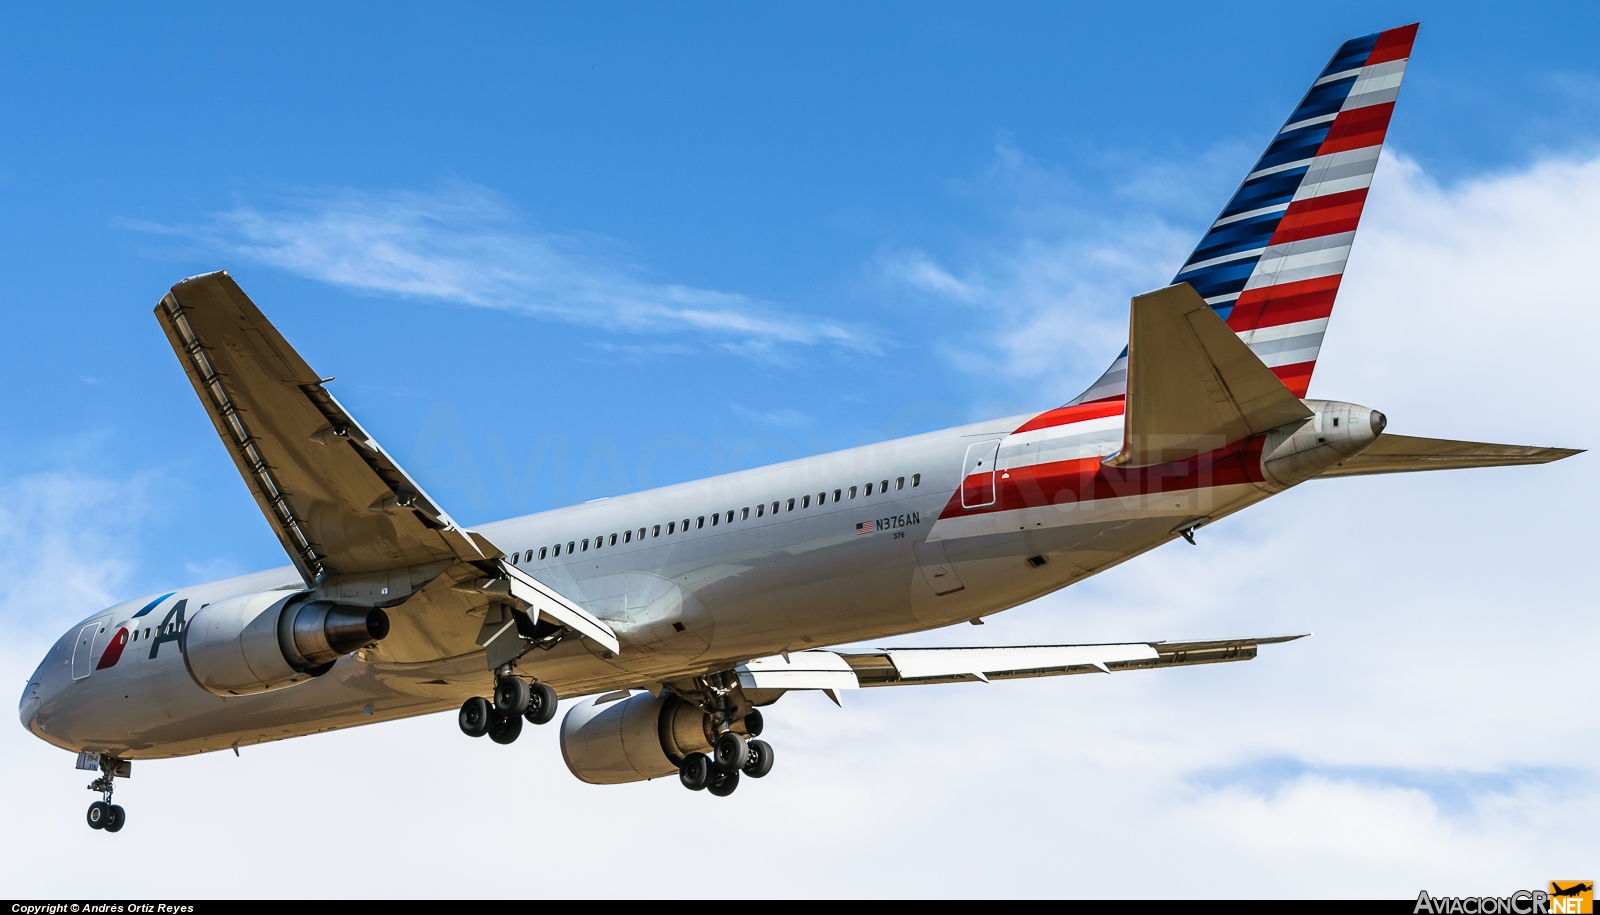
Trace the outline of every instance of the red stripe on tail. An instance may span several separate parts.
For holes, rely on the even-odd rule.
[[[1237,301],[1226,322],[1235,332],[1330,317],[1342,278],[1341,274],[1246,290]]]
[[[1324,141],[1317,151],[1316,156],[1324,156],[1339,152],[1379,145],[1383,143],[1394,106],[1392,102],[1342,111],[1334,121]]]
[[[1385,31],[1380,36],[1364,65],[1369,66],[1390,61],[1409,58],[1420,22]]]
[[[1275,245],[1356,230],[1367,194],[1367,188],[1296,201],[1289,206],[1268,244]]]

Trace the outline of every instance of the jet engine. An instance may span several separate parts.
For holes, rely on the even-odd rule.
[[[267,591],[240,595],[220,600],[203,607],[188,621],[182,642],[184,659],[191,675],[202,688],[219,695],[243,695],[287,686],[326,673],[339,657],[379,641],[389,633],[389,619],[383,610],[308,599],[304,592]]]
[[[593,784],[619,784],[677,774],[680,761],[690,753],[711,751],[710,717],[695,706],[668,692],[657,697],[645,692],[625,698],[614,693],[583,701],[571,708],[563,720],[560,739],[563,756],[570,771],[582,781]]]

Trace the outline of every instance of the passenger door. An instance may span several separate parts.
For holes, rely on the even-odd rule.
[[[967,450],[964,462],[961,490],[963,508],[974,508],[992,505],[996,502],[995,468],[1001,439],[971,444]]]
[[[94,664],[94,649],[96,638],[107,626],[110,620],[100,620],[82,627],[76,641],[72,657],[72,680],[80,680],[86,678],[91,674]]]

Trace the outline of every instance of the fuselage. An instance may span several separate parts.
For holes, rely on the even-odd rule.
[[[1266,498],[1367,447],[1380,429],[1372,411],[1349,404],[1307,401],[1317,415],[1307,423],[1219,446],[1198,458],[1130,470],[1102,464],[1124,442],[1121,402],[1074,406],[934,432],[478,526],[520,568],[612,625],[623,646],[615,655],[585,640],[570,639],[522,658],[522,669],[567,696],[662,683],[784,652],[911,633],[989,615],[1052,592]],[[72,626],[49,651],[23,693],[19,713],[26,728],[57,746],[136,759],[192,754],[444,710],[489,690],[493,678],[476,643],[477,620],[433,621],[430,639],[407,627],[405,604],[391,610],[396,632],[377,645],[340,659],[328,673],[302,683],[253,695],[221,696],[200,688],[185,663],[184,621],[203,606],[236,594],[307,586],[292,565],[127,600]]]

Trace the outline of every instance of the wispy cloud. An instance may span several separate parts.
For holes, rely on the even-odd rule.
[[[734,414],[748,420],[761,424],[780,427],[800,427],[809,425],[814,421],[811,416],[793,408],[787,408],[769,411],[754,410],[734,402],[729,407]]]
[[[506,200],[485,187],[457,182],[431,192],[399,190],[376,192],[336,189],[290,196],[269,207],[246,202],[197,224],[176,226],[128,222],[129,227],[184,237],[212,250],[355,291],[512,311],[634,334],[694,333],[714,347],[761,353],[788,346],[833,346],[876,353],[879,345],[870,329],[796,313],[746,295],[645,279],[646,271],[613,241],[594,235],[539,232],[529,228]]]

